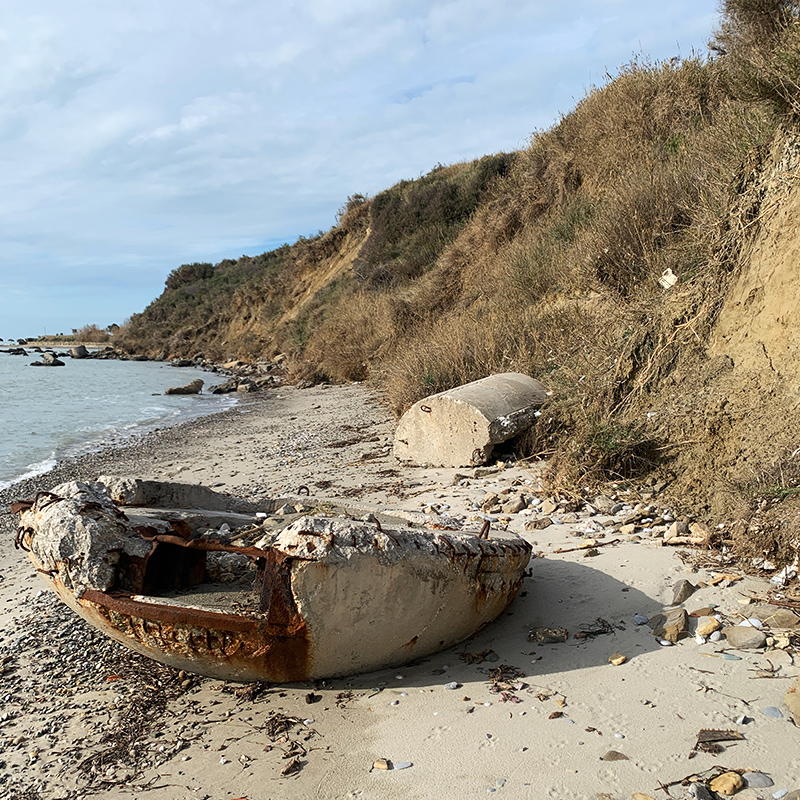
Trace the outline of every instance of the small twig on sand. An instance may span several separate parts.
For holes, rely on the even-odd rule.
[[[620,539],[615,539],[607,542],[596,543],[593,545],[586,545],[578,547],[564,549],[560,548],[551,552],[554,554],[560,554],[573,552],[591,549],[593,547],[602,547],[616,544],[620,542]]]

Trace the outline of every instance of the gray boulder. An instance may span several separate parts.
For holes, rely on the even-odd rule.
[[[78,346],[71,347],[69,353],[71,358],[79,359],[88,358],[89,352],[84,345],[76,345]]]
[[[722,631],[729,645],[735,648],[746,649],[756,649],[764,647],[766,640],[766,636],[762,631],[748,625],[746,626],[738,625],[740,626],[731,626],[723,628]]]
[[[52,367],[65,366],[65,363],[56,357],[55,353],[51,352],[44,352],[40,361],[31,363],[30,366],[34,366],[39,367],[39,366]]]

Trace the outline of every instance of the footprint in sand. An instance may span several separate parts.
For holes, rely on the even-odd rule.
[[[426,740],[431,740],[436,741],[440,739],[450,730],[449,726],[440,726],[433,729],[431,733],[426,737]]]

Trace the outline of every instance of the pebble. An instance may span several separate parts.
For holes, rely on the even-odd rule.
[[[698,587],[687,580],[680,580],[673,587],[673,599],[671,605],[678,605],[686,600],[696,591]]]
[[[762,709],[763,713],[767,716],[774,719],[782,719],[784,715],[779,708],[773,706],[769,706]]]
[[[744,780],[747,787],[752,788],[767,788],[774,785],[774,781],[767,775],[761,772],[750,772],[744,774]]]
[[[618,751],[614,750],[608,750],[600,759],[607,762],[614,761],[629,760],[629,758],[624,754]]]
[[[735,724],[739,725],[743,725],[746,724],[752,720],[745,715],[741,715],[735,720]]]
[[[717,642],[722,640],[722,634],[720,630],[716,630],[709,635],[709,640],[713,642]]]
[[[696,634],[702,637],[708,637],[722,626],[719,621],[713,617],[707,616],[703,616],[698,619]]]
[[[623,664],[627,661],[627,656],[623,654],[619,653],[614,653],[608,659],[609,663],[615,666],[619,666]]]
[[[414,764],[411,762],[398,762],[394,763],[394,770],[400,770],[410,768]]]
[[[744,780],[737,772],[726,772],[713,779],[708,786],[712,792],[725,795],[733,795],[744,786]]]
[[[641,614],[634,614],[634,622],[638,625],[644,625],[648,623],[650,619],[646,616]]]
[[[788,790],[784,789],[775,792],[772,796],[776,800],[780,800],[788,795]]]
[[[455,690],[459,688],[459,684],[455,681],[444,684],[443,688],[449,690]]]
[[[742,658],[734,654],[730,653],[724,653],[720,656],[725,660],[733,661],[737,661],[742,660]]]
[[[668,646],[672,646],[675,644],[674,643],[666,639],[659,639],[658,641],[659,645],[667,647]]]

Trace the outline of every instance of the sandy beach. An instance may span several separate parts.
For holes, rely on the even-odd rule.
[[[197,800],[312,798],[382,799],[496,797],[521,798],[687,797],[691,780],[733,770],[745,773],[737,798],[791,797],[800,790],[800,732],[782,698],[800,672],[800,616],[767,619],[771,586],[766,577],[749,576],[705,551],[662,545],[672,511],[655,496],[628,489],[612,499],[615,511],[554,503],[553,524],[538,530],[528,523],[543,516],[536,504],[512,513],[479,509],[488,494],[525,494],[546,504],[539,463],[510,463],[487,469],[427,469],[402,465],[392,456],[393,419],[366,386],[284,387],[245,398],[235,410],[149,434],[130,446],[81,457],[2,493],[0,556],[0,797],[51,800],[86,797]],[[455,648],[402,668],[304,685],[239,685],[177,672],[129,652],[90,629],[45,589],[24,553],[14,549],[15,520],[7,504],[69,479],[95,479],[104,473],[196,483],[248,498],[286,497],[306,486],[315,497],[346,498],[375,508],[446,515],[477,531],[485,514],[531,541],[537,556],[520,595],[496,622]],[[697,644],[693,634],[672,646],[662,646],[639,615],[649,618],[672,607],[674,585],[684,579],[699,587],[682,604],[688,612],[711,607],[729,625],[759,615],[774,645],[755,650],[733,649],[723,641]],[[733,731],[743,737],[696,748],[701,730]],[[566,642],[544,642],[530,631],[562,627],[570,633]],[[381,758],[407,768],[388,770],[373,767]],[[618,667],[608,660],[619,653],[627,658]]]

